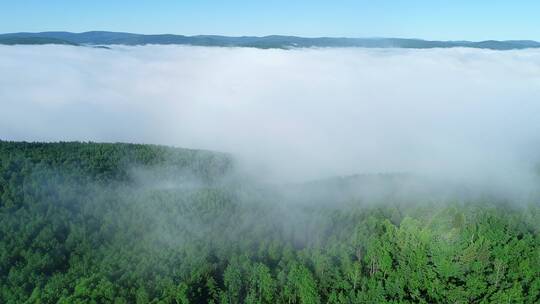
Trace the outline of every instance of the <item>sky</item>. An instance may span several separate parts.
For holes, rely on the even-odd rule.
[[[0,33],[12,32],[65,31],[79,32],[97,30],[118,31],[151,34],[165,33],[191,35],[204,34],[214,34],[235,36],[246,35],[293,35],[311,37],[327,36],[338,37],[389,37],[418,38],[436,40],[486,40],[491,39],[504,40],[521,39],[540,40],[540,1],[534,0],[503,1],[499,0],[398,0],[394,1],[352,0],[329,1],[313,0],[288,1],[284,0],[254,1],[241,0],[221,1],[198,0],[194,1],[162,0],[153,1],[101,0],[88,1],[54,0],[45,1],[39,0],[0,0]]]

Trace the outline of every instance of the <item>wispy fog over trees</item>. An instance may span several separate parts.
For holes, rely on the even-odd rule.
[[[412,203],[389,196],[363,196],[343,191],[377,183],[388,189],[406,177],[399,175],[360,176],[297,184],[262,184],[236,173],[234,160],[227,154],[156,146],[124,144],[0,142],[0,302],[9,303],[538,303],[540,298],[540,208],[531,201],[518,205],[509,200],[490,197],[469,199],[418,198]]]

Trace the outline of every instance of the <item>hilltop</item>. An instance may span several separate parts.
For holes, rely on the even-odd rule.
[[[374,48],[395,48],[418,49],[463,47],[483,49],[502,50],[507,50],[533,48],[540,48],[540,42],[529,40],[510,40],[500,41],[496,40],[476,41],[435,41],[418,39],[396,38],[357,38],[335,37],[322,37],[312,38],[292,36],[273,35],[260,37],[254,36],[242,36],[236,37],[213,35],[201,35],[189,36],[169,34],[155,34],[149,35],[119,32],[95,31],[76,33],[60,32],[45,32],[29,33],[25,32],[0,34],[0,44],[60,44],[83,45],[145,45],[149,44],[166,45],[182,45],[205,46],[233,47],[274,48],[284,49],[295,48],[324,47],[351,47]]]

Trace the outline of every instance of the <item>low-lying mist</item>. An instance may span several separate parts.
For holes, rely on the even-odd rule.
[[[235,156],[241,172],[258,180],[282,183],[306,181],[353,174],[396,173],[427,178],[437,184],[428,190],[422,184],[409,188],[402,185],[398,193],[411,189],[431,191],[449,185],[512,197],[528,194],[536,188],[540,137],[540,50],[492,51],[460,48],[421,50],[384,49],[320,49],[264,50],[248,48],[218,48],[171,46],[114,47],[110,50],[67,46],[0,46],[0,139],[35,141],[83,141],[151,143],[228,152]]]

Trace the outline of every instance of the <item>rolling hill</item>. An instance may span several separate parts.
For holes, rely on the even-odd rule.
[[[492,40],[476,42],[470,41],[433,41],[417,39],[391,38],[348,38],[326,37],[312,38],[274,35],[261,37],[249,36],[234,37],[214,35],[202,35],[190,36],[167,34],[147,35],[130,33],[99,31],[91,31],[82,33],[60,32],[16,33],[0,34],[0,44],[43,44],[47,43],[55,44],[92,45],[148,45],[146,44],[209,46],[232,47],[276,48],[284,49],[293,48],[322,47],[351,47],[374,48],[400,48],[421,49],[462,47],[499,50],[507,50],[533,48],[540,48],[540,42],[526,40],[514,40],[500,41]]]
[[[356,176],[316,181],[301,185],[287,185],[286,189],[257,185],[234,178],[232,156],[222,153],[148,145],[74,142],[36,143],[0,141],[0,303],[415,303],[506,303],[510,299],[518,303],[538,303],[540,299],[540,210],[536,204],[526,208],[489,201],[460,201],[431,203],[420,200],[400,203],[390,196],[378,197],[376,202],[367,205],[356,197],[338,194],[361,188],[369,189],[375,184],[395,190],[398,182],[407,176]]]

